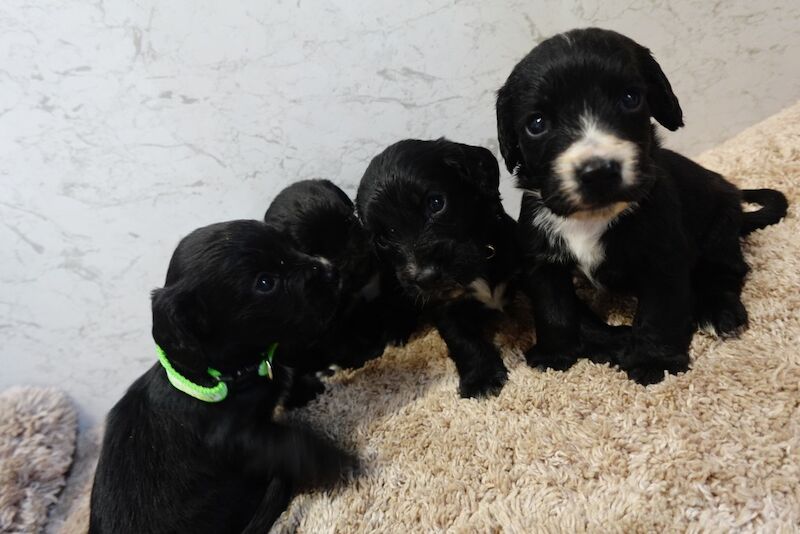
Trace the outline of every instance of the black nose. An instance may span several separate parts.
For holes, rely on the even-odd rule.
[[[312,266],[312,271],[325,282],[333,285],[338,284],[340,277],[338,269],[332,263],[322,263]]]
[[[430,289],[436,286],[439,279],[439,274],[435,269],[428,267],[427,268],[421,269],[416,272],[412,278],[413,283],[421,289]]]
[[[599,158],[590,158],[577,167],[575,173],[582,184],[589,186],[613,185],[617,183],[621,180],[621,166],[618,161]]]

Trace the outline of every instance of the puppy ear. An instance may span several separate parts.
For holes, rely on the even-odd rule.
[[[483,192],[491,196],[498,194],[499,186],[499,168],[497,160],[492,152],[485,147],[457,144],[458,151],[445,158],[447,165],[456,169],[462,177],[475,185]]]
[[[514,125],[514,109],[513,94],[515,91],[510,78],[503,87],[498,91],[496,105],[497,129],[498,140],[501,154],[504,160],[506,167],[511,174],[515,169],[522,161],[521,153],[518,139]]]
[[[647,86],[647,102],[652,116],[663,126],[673,132],[683,126],[682,111],[678,100],[672,89],[670,82],[653,56],[650,50],[640,45],[636,44],[639,65]]]
[[[197,336],[206,330],[204,307],[200,301],[176,286],[169,286],[161,289],[157,289],[152,292],[152,313],[153,319],[152,334],[155,341],[164,351],[170,360],[180,365],[182,368],[201,373],[205,372],[208,366],[208,359]]]

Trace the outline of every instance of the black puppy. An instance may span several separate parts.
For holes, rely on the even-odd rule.
[[[265,214],[265,221],[288,234],[298,250],[332,264],[338,271],[342,280],[340,305],[325,334],[312,349],[327,359],[327,363],[344,368],[360,367],[367,360],[381,355],[387,344],[391,342],[402,343],[410,336],[416,324],[414,311],[394,297],[381,276],[377,258],[361,223],[356,215],[355,206],[346,193],[330,181],[317,179],[297,182],[287,187],[276,196]]]
[[[152,292],[153,334],[161,360],[136,381],[109,414],[91,498],[90,533],[190,532],[195,533],[266,532],[297,490],[332,483],[354,462],[350,456],[310,431],[272,420],[273,409],[289,392],[292,377],[282,362],[293,364],[292,358],[325,327],[339,300],[338,274],[331,266],[294,250],[282,234],[259,221],[235,221],[199,228],[181,241],[171,259],[164,288]]]
[[[392,145],[372,160],[361,181],[357,196],[358,212],[382,260],[410,299],[417,303],[433,321],[447,345],[460,377],[460,393],[464,398],[499,393],[507,378],[507,371],[491,338],[494,323],[510,296],[517,267],[514,220],[503,211],[499,191],[499,171],[496,159],[489,150],[440,139],[435,141],[405,140]]]
[[[739,190],[721,176],[659,145],[651,117],[671,131],[683,126],[682,110],[665,75],[648,50],[621,34],[599,29],[583,29],[560,34],[541,43],[518,63],[497,96],[498,138],[508,170],[516,174],[519,187],[526,191],[519,223],[526,254],[527,286],[533,300],[538,341],[526,355],[530,365],[566,369],[581,355],[605,359],[610,355],[600,347],[615,343],[574,293],[572,274],[575,267],[596,285],[638,296],[638,306],[629,337],[624,330],[616,339],[624,349],[612,349],[613,360],[635,380],[644,385],[662,380],[665,372],[684,372],[689,366],[688,347],[697,324],[712,328],[721,336],[734,335],[748,324],[740,295],[747,268],[740,247],[740,236],[779,221],[787,209],[786,197],[774,190]],[[743,213],[742,200],[764,206],[755,213]]]

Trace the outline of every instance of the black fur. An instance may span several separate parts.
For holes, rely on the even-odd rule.
[[[205,403],[177,390],[169,383],[164,369],[157,363],[134,383],[109,414],[91,498],[90,533],[175,533],[266,532],[296,491],[335,482],[355,460],[308,429],[273,421],[273,410],[291,391],[291,372],[285,365],[315,365],[293,360],[300,355],[307,356],[304,345],[324,329],[339,300],[338,278],[335,269],[293,249],[281,233],[258,221],[235,221],[199,228],[181,241],[171,259],[164,288],[152,292],[153,337],[179,372],[196,383],[210,386],[209,366],[228,376],[259,361],[270,343],[279,342],[272,380],[254,375],[249,382],[233,382],[228,398],[216,403]]]
[[[516,65],[497,97],[498,138],[508,170],[516,173],[519,187],[525,190],[519,226],[526,259],[526,287],[533,300],[538,340],[526,357],[531,365],[567,369],[580,355],[615,362],[642,385],[662,380],[665,370],[674,374],[689,369],[688,347],[697,324],[712,326],[720,336],[734,335],[747,325],[747,315],[739,296],[748,267],[742,257],[739,236],[779,221],[786,212],[786,198],[776,190],[740,191],[721,176],[659,145],[650,117],[672,131],[683,125],[682,110],[663,71],[647,49],[619,34],[599,28],[570,31],[544,41]],[[605,327],[575,295],[572,278],[575,268],[580,266],[595,284],[635,295],[639,299],[632,329]],[[568,229],[608,220],[598,242],[604,256],[580,255],[589,248],[568,245]],[[742,200],[763,204],[761,211],[742,213]]]
[[[405,140],[392,145],[372,160],[361,181],[357,197],[358,212],[386,269],[386,273],[436,326],[446,343],[460,376],[460,394],[466,398],[498,393],[507,380],[507,371],[492,340],[492,333],[500,312],[480,302],[470,284],[481,278],[492,291],[504,286],[508,289],[498,300],[502,307],[510,297],[518,264],[515,240],[515,223],[503,210],[499,193],[499,172],[496,159],[489,150],[440,139],[435,141]]]
[[[403,343],[412,333],[416,323],[414,314],[407,314],[401,321],[396,313],[391,313],[397,306],[381,277],[377,258],[358,217],[354,205],[345,192],[328,180],[307,180],[294,183],[280,192],[272,202],[265,215],[265,221],[288,234],[297,249],[311,256],[322,258],[336,267],[341,276],[342,288],[340,305],[325,335],[320,338],[316,347],[308,347],[329,358],[326,363],[346,368],[360,367],[366,361],[381,355],[388,343]]]

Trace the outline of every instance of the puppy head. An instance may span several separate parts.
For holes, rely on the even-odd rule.
[[[615,32],[591,28],[571,31],[543,41],[516,65],[505,84],[498,93],[497,106],[498,136],[503,157],[510,172],[516,172],[519,187],[541,193],[544,202],[555,213],[565,216],[620,209],[642,198],[652,185],[651,166],[651,151],[656,142],[650,116],[667,128],[674,131],[683,125],[681,108],[668,80],[648,49]]]
[[[154,291],[152,297],[153,337],[171,360],[185,370],[203,373],[210,366],[222,371],[233,370],[252,363],[272,342],[290,343],[315,335],[326,327],[328,319],[338,304],[339,294],[338,274],[332,266],[295,250],[283,234],[262,222],[242,220],[216,224],[195,230],[181,241],[172,256],[164,287]]]
[[[499,192],[499,169],[493,154],[487,149],[439,139],[434,141],[407,140],[396,143],[374,158],[363,176],[357,195],[358,212],[379,255],[385,263],[391,266],[404,289],[412,296],[440,300],[456,297],[479,275],[488,255],[489,233],[502,213]]]
[[[343,295],[353,294],[365,286],[377,272],[376,261],[365,232],[355,212],[355,206],[343,190],[328,180],[306,180],[291,184],[277,195],[265,214],[265,221],[286,233],[298,249],[306,254],[329,261],[337,268],[341,276]]]

